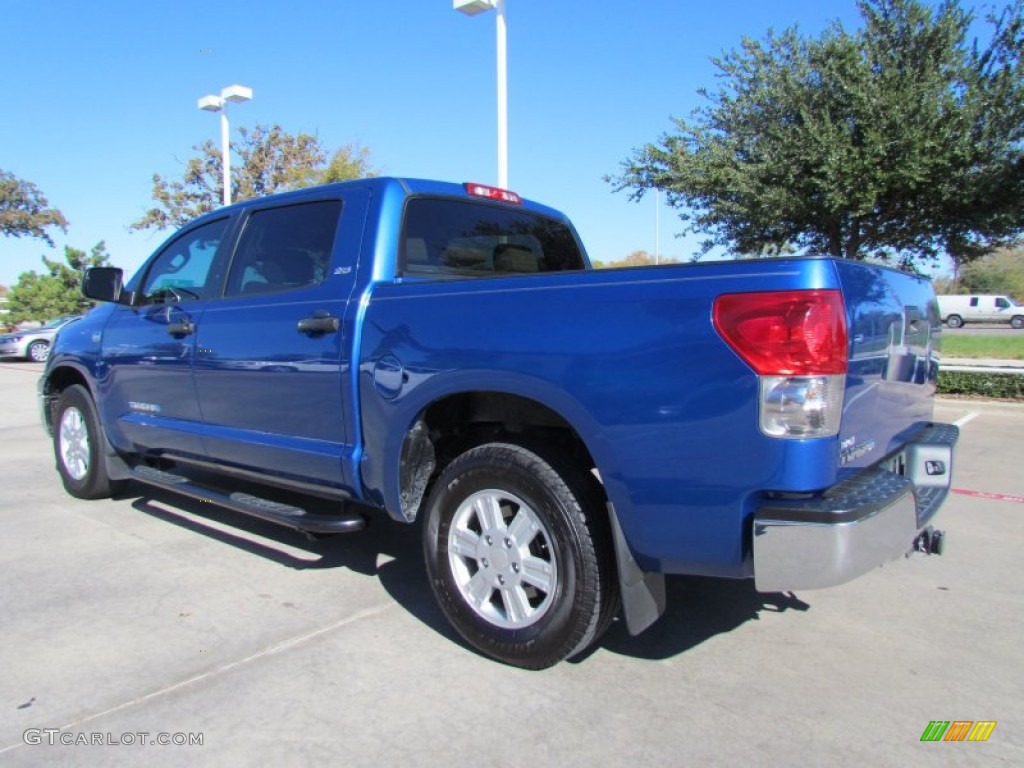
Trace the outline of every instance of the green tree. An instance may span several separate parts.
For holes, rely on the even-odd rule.
[[[370,163],[370,149],[357,144],[349,144],[334,152],[327,165],[320,174],[319,183],[329,183],[364,178],[378,175],[377,171]]]
[[[64,216],[58,209],[50,207],[47,199],[33,183],[18,178],[8,172],[0,170],[0,231],[4,236],[17,237],[27,236],[42,239],[52,246],[55,244],[48,230],[55,229],[66,231],[67,222]]]
[[[632,252],[622,259],[616,260],[610,262],[594,261],[593,266],[598,269],[639,266],[648,266],[660,264],[678,263],[673,259],[667,259],[663,257],[659,259],[645,250],[638,250]]]
[[[32,271],[21,274],[18,280],[8,293],[8,306],[12,323],[28,320],[42,321],[65,315],[79,314],[92,306],[92,302],[84,298],[81,293],[82,277],[86,268],[93,266],[104,266],[109,264],[109,255],[102,240],[94,246],[89,253],[68,246],[64,247],[64,262],[41,257],[46,269],[43,273]]]
[[[666,191],[670,204],[679,209],[686,232],[704,233],[703,254],[718,246],[749,254],[788,248],[840,257],[892,259],[907,266],[945,250],[965,264],[1024,230],[1024,4],[1015,0],[990,18],[986,41],[967,43],[976,17],[951,0],[932,6],[918,0],[860,0],[863,28],[850,33],[835,21],[816,40],[803,37],[795,27],[778,34],[770,31],[763,42],[744,38],[740,48],[713,60],[723,84],[718,91],[700,90],[707,103],[685,119],[674,119],[677,131],[639,149],[623,163],[621,175],[607,179],[636,200],[653,187]]]
[[[974,293],[1007,294],[1012,296],[1019,302],[1024,301],[1024,248],[1009,248],[1000,250],[971,263],[962,270],[959,276],[959,293]]]
[[[231,144],[236,157],[231,166],[232,200],[239,201],[323,183],[326,173],[333,172],[332,180],[365,176],[372,173],[367,161],[368,149],[349,146],[337,151],[328,165],[327,153],[317,137],[305,133],[289,134],[278,125],[266,126],[258,123],[254,129],[239,128],[240,140]],[[181,180],[169,180],[158,174],[153,175],[152,199],[156,204],[130,226],[131,230],[177,228],[194,218],[219,206],[223,197],[223,166],[221,149],[210,140],[193,147],[199,154],[186,162]]]

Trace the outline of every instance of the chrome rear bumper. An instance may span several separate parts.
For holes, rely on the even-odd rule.
[[[827,587],[846,582],[876,567],[908,553],[949,492],[952,475],[953,449],[960,431],[953,425],[932,424],[906,446],[898,457],[867,470],[811,498],[771,499],[753,516],[753,553],[756,590],[766,592]],[[903,474],[890,470],[897,466]]]

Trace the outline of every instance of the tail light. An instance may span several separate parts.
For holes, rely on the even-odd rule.
[[[509,203],[516,205],[521,205],[522,201],[519,195],[513,191],[482,184],[468,182],[463,185],[469,195],[480,197],[495,201]]]
[[[845,309],[841,294],[836,290],[802,290],[722,295],[715,300],[712,319],[716,329],[726,342],[760,377],[760,428],[765,434],[776,437],[801,438],[835,436],[839,430],[848,358],[848,348]]]

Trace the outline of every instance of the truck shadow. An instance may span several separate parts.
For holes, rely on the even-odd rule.
[[[132,483],[120,499],[133,499],[132,508],[152,517],[296,570],[346,568],[362,575],[373,576],[378,575],[380,555],[384,555],[389,562],[408,561],[418,554],[419,539],[411,527],[397,523],[383,515],[373,516],[365,530],[349,534],[311,537],[297,531],[163,490]],[[315,502],[306,506],[311,509],[330,502]]]
[[[121,498],[130,500],[134,509],[162,521],[297,570],[343,568],[377,580],[389,596],[420,622],[460,647],[476,652],[452,629],[435,602],[426,577],[422,551],[420,524],[402,525],[381,514],[373,516],[363,532],[310,539],[301,533],[172,493],[132,483]],[[671,576],[666,578],[667,604],[666,613],[640,636],[630,636],[621,617],[616,619],[601,641],[586,652],[569,661],[578,664],[600,649],[624,656],[644,660],[664,660],[683,653],[711,639],[757,619],[761,612],[807,611],[811,606],[791,593],[758,593],[750,580],[732,580],[701,577]]]
[[[180,495],[132,482],[119,498],[130,501],[133,509],[161,521],[295,570],[339,569],[343,568],[378,581],[388,595],[419,621],[457,645],[472,650],[448,623],[435,601],[427,581],[422,552],[420,524],[407,525],[395,522],[383,514],[372,515],[366,529],[360,532],[311,538],[299,532]],[[319,502],[305,497],[305,506],[312,512],[328,513],[331,502]],[[278,499],[287,502],[287,496]]]
[[[760,593],[755,590],[753,580],[740,580],[687,576],[667,576],[666,581],[667,608],[664,615],[639,636],[630,636],[621,617],[616,620],[597,647],[618,654],[639,659],[664,660],[685,652],[719,635],[728,633],[749,621],[757,621],[761,612],[807,611],[811,606],[791,593]],[[594,650],[571,661],[581,661]]]

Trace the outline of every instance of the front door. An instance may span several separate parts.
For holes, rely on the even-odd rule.
[[[226,217],[184,231],[154,255],[144,270],[133,306],[117,307],[104,328],[99,383],[104,395],[98,399],[110,439],[117,448],[131,452],[154,450],[200,455],[204,452],[201,436],[202,427],[192,375],[196,330],[209,296],[219,290],[213,264],[230,219]]]

